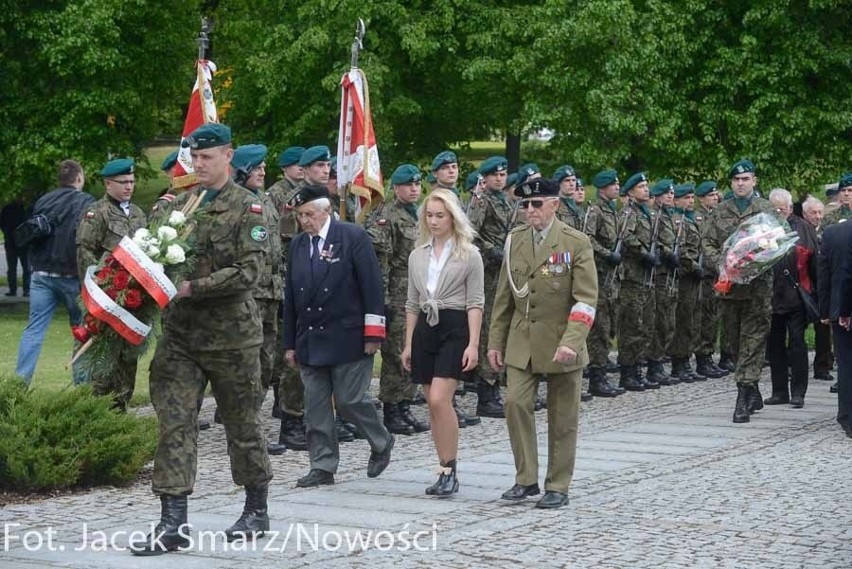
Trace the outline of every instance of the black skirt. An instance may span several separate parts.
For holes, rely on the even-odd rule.
[[[421,312],[412,337],[412,381],[417,384],[431,384],[433,377],[442,377],[460,379],[462,374],[462,359],[469,342],[469,332],[467,312],[463,310],[446,310],[439,310],[439,323],[432,328],[427,322],[426,314]]]

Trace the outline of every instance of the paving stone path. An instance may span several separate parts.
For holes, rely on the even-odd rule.
[[[111,568],[125,567],[236,568],[279,567],[342,568],[410,567],[731,568],[788,568],[849,569],[852,565],[852,499],[848,487],[852,443],[833,421],[837,403],[824,381],[812,381],[804,409],[765,407],[745,426],[730,423],[735,390],[729,379],[672,387],[583,404],[576,470],[569,507],[553,511],[536,510],[531,499],[518,505],[501,501],[498,496],[514,483],[514,469],[504,421],[492,419],[461,431],[459,475],[462,489],[455,497],[443,500],[426,497],[423,489],[434,480],[436,463],[429,434],[398,438],[391,465],[379,479],[365,478],[369,448],[363,440],[344,445],[336,485],[317,489],[294,489],[295,480],[307,471],[306,453],[290,452],[272,459],[275,470],[269,505],[274,534],[240,550],[212,537],[188,551],[157,558],[137,558],[124,551],[130,531],[147,531],[159,513],[159,503],[149,491],[148,472],[132,487],[105,489],[0,509],[0,529],[4,529],[0,568],[62,567]],[[196,492],[190,498],[190,520],[197,537],[228,527],[240,513],[243,495],[231,482],[221,425],[200,433],[199,472]],[[537,414],[543,477],[546,457],[546,424],[543,412]],[[263,414],[270,439],[276,433],[267,402]],[[212,400],[208,400],[201,414],[212,418]],[[462,402],[471,411],[476,397],[468,394]],[[82,545],[87,530],[89,546],[73,552]],[[51,551],[45,539],[51,530]]]

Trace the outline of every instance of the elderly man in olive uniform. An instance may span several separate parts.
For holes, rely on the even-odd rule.
[[[651,246],[653,229],[659,214],[649,206],[649,185],[647,175],[642,171],[631,176],[619,190],[619,196],[628,198],[625,207],[632,208],[626,223],[622,254],[618,317],[618,362],[620,369],[620,386],[629,391],[641,391],[660,388],[659,383],[641,376],[638,363],[645,351],[649,341],[649,331],[652,335],[655,318],[655,307],[653,291],[645,286],[650,271],[660,266],[661,260],[659,250],[652,253]]]
[[[263,339],[261,315],[252,295],[269,253],[269,236],[260,200],[229,178],[229,164],[233,154],[230,128],[221,124],[207,124],[195,130],[183,143],[189,145],[200,187],[175,199],[173,209],[180,209],[190,197],[201,196],[194,232],[197,261],[191,273],[177,285],[178,293],[163,315],[163,334],[151,363],[150,382],[151,399],[160,425],[152,479],[153,492],[161,497],[161,522],[146,539],[130,545],[136,555],[157,555],[190,546],[185,527],[187,520],[187,496],[193,491],[196,473],[198,398],[209,381],[225,428],[232,476],[236,484],[245,487],[246,498],[242,516],[225,532],[227,539],[252,538],[268,531],[267,496],[272,472],[256,408],[262,395],[259,354]]]
[[[686,382],[706,380],[707,376],[696,374],[692,369],[690,360],[696,341],[697,333],[694,316],[696,309],[697,293],[702,273],[697,264],[701,246],[700,231],[694,219],[694,183],[683,183],[674,187],[674,206],[672,210],[672,217],[678,234],[677,249],[674,253],[678,258],[680,264],[672,271],[668,288],[670,301],[676,305],[675,311],[674,332],[667,348],[667,352],[671,358],[671,377]]]
[[[146,226],[146,216],[142,209],[131,202],[135,186],[135,165],[132,159],[116,159],[107,163],[100,173],[104,180],[105,192],[103,199],[93,204],[81,218],[76,234],[77,254],[77,263],[81,284],[85,279],[86,270],[90,266],[97,265],[103,256],[113,250],[124,236],[133,236],[136,230]],[[134,392],[139,348],[122,342],[116,370],[107,375],[95,374],[90,378],[94,394],[103,396],[112,395],[116,408],[123,412]]]
[[[528,181],[514,190],[527,214],[528,225],[513,230],[507,239],[505,260],[501,268],[489,335],[489,362],[495,370],[506,368],[508,381],[506,406],[507,422],[516,470],[516,484],[501,496],[507,500],[520,500],[540,493],[538,482],[538,447],[535,424],[534,405],[540,374],[548,375],[547,407],[548,419],[548,466],[545,481],[545,494],[535,505],[539,508],[556,508],[566,505],[575,462],[582,369],[588,362],[586,339],[594,321],[598,286],[593,250],[588,237],[556,219],[558,204],[558,185],[552,180],[540,178]]]
[[[231,161],[234,181],[252,192],[261,203],[269,232],[270,250],[253,294],[262,318],[263,334],[263,344],[260,351],[261,373],[261,383],[264,397],[270,385],[272,377],[275,353],[280,352],[279,325],[283,295],[283,262],[279,233],[273,229],[279,226],[279,217],[273,201],[264,191],[266,146],[258,144],[248,144],[237,148]],[[277,444],[267,442],[267,450],[270,455],[279,455],[285,452],[287,446],[279,441]],[[258,409],[263,402],[263,396],[258,403]]]
[[[497,288],[499,269],[503,260],[503,249],[505,240],[512,223],[513,206],[509,202],[504,192],[508,163],[504,157],[494,156],[487,159],[480,165],[479,172],[483,178],[485,189],[482,195],[471,208],[469,215],[472,226],[477,233],[475,242],[481,252],[485,270],[485,309],[483,315],[483,329],[488,329],[491,312]],[[499,389],[500,374],[490,369],[487,363],[487,341],[483,333],[480,343],[480,362],[476,369],[478,397],[477,414],[481,416],[501,418],[505,416]]]
[[[722,323],[731,342],[738,347],[738,357],[734,377],[739,391],[733,415],[733,423],[749,422],[751,413],[764,407],[758,385],[764,358],[767,334],[770,326],[773,271],[767,271],[748,284],[734,284],[730,292],[720,297]],[[705,255],[710,266],[719,266],[722,261],[722,249],[726,240],[742,222],[760,213],[765,213],[775,216],[775,210],[768,201],[755,195],[757,181],[754,164],[750,160],[744,159],[735,163],[729,172],[734,197],[719,204],[707,221],[704,243]],[[780,220],[784,226],[787,221]]]
[[[384,424],[390,433],[408,435],[429,430],[429,424],[421,422],[411,413],[410,406],[416,392],[415,386],[403,368],[400,356],[405,345],[405,305],[408,289],[408,258],[419,236],[417,203],[421,193],[421,174],[419,168],[411,164],[403,164],[392,173],[391,182],[395,197],[392,203],[384,204],[371,215],[366,227],[375,248],[383,276],[387,335],[382,347],[379,399],[383,404]]]
[[[696,374],[716,379],[728,375],[728,371],[717,366],[712,358],[716,349],[720,320],[718,310],[718,302],[713,286],[717,275],[717,269],[709,264],[704,251],[704,234],[711,213],[721,200],[715,181],[705,180],[696,187],[695,194],[697,201],[693,219],[701,235],[701,244],[699,248],[700,263],[696,263],[697,272],[700,276],[700,289],[697,294],[697,305],[694,315],[696,334],[695,342]]]
[[[277,349],[274,354],[272,379],[270,383],[274,396],[272,416],[281,420],[281,425],[278,442],[293,450],[307,451],[304,421],[304,387],[298,370],[286,364],[283,355],[283,350]],[[299,164],[305,148],[292,145],[278,155],[278,165],[282,173],[282,178],[267,189],[266,193],[273,203],[279,217],[278,230],[281,246],[282,274],[286,273],[290,241],[299,231],[297,222],[289,203],[304,181],[304,170]],[[283,344],[283,327],[279,325],[278,336],[278,345]]]
[[[609,383],[606,372],[610,350],[612,346],[618,269],[622,259],[621,253],[616,250],[625,215],[619,217],[615,201],[619,192],[619,181],[615,170],[608,169],[600,172],[593,177],[593,184],[597,189],[597,200],[589,206],[584,229],[592,244],[600,287],[596,309],[597,315],[587,341],[589,354],[589,391],[593,396],[604,397],[615,397],[625,392],[624,387],[617,387]]]

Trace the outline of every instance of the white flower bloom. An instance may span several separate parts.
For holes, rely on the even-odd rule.
[[[177,264],[182,263],[186,260],[184,250],[178,245],[174,244],[168,246],[165,256],[166,263],[171,264]]]
[[[175,210],[171,213],[169,217],[167,222],[169,226],[176,227],[181,227],[186,221],[186,216],[180,211]]]
[[[160,257],[160,252],[159,247],[148,245],[146,249],[145,248],[145,252],[151,259],[155,259],[159,257]]]
[[[162,242],[168,242],[172,241],[176,239],[178,235],[176,230],[172,227],[164,225],[158,228],[157,235]]]
[[[158,249],[161,247],[161,243],[160,239],[159,239],[152,237],[148,240],[148,244],[150,247],[154,247]]]
[[[141,228],[136,230],[133,237],[133,241],[140,240],[146,240],[150,238],[151,234],[147,228]]]
[[[147,248],[148,240],[147,238],[138,237],[134,236],[132,240],[136,245],[144,251]]]

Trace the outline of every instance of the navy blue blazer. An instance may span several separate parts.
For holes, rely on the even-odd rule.
[[[384,300],[381,270],[371,241],[366,231],[357,225],[332,219],[321,255],[320,267],[317,275],[312,275],[310,260],[311,235],[301,233],[294,237],[290,244],[284,301],[284,349],[295,349],[298,364],[319,367],[348,363],[364,357],[364,345],[367,340],[381,341],[385,336]]]
[[[849,315],[848,309],[844,314],[842,302],[848,299],[852,291],[846,290],[847,299],[842,298],[844,293],[843,286],[844,280],[852,277],[849,273],[852,269],[847,260],[852,251],[852,221],[845,222],[831,225],[825,228],[823,233],[818,262],[818,275],[817,279],[818,297],[821,318],[836,321],[840,315]]]

